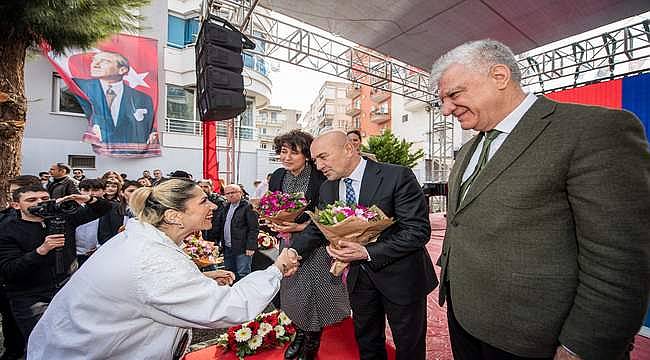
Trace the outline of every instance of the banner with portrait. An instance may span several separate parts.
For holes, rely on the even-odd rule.
[[[157,40],[138,36],[119,34],[97,44],[95,48],[87,50],[69,50],[62,54],[55,54],[47,44],[41,45],[43,51],[79,103],[88,121],[88,128],[81,139],[91,145],[94,152],[101,155],[119,158],[142,158],[160,156],[161,152],[156,114],[158,106],[158,61]]]

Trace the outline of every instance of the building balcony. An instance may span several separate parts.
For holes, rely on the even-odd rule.
[[[356,106],[353,104],[351,104],[346,107],[346,111],[345,114],[349,116],[355,116],[361,113],[361,109],[360,106]]]
[[[370,96],[371,100],[376,103],[380,103],[390,98],[391,93],[385,90],[373,88],[371,91]]]
[[[359,84],[351,84],[353,85],[349,85],[346,89],[346,97],[352,99],[356,98],[357,97],[361,94],[361,85]]]
[[[375,112],[371,112],[370,121],[376,124],[382,124],[388,121],[390,121],[391,117],[390,113],[386,112],[376,111]]]
[[[405,110],[413,112],[424,111],[427,106],[427,103],[423,101],[409,98],[405,98],[405,101],[404,106]]]
[[[202,136],[203,132],[202,123],[196,120],[190,120],[175,118],[171,118],[167,117],[165,123],[165,132],[198,136]]]

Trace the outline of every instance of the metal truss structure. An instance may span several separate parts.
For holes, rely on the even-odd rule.
[[[357,83],[383,89],[413,99],[429,102],[434,98],[429,87],[429,73],[416,67],[410,66],[392,58],[343,40],[339,41],[318,34],[307,29],[278,20],[266,9],[255,7],[257,0],[210,0],[207,4],[207,11],[226,19],[239,26],[242,32],[257,43],[258,47],[254,52],[271,59],[288,63],[345,79]]]
[[[241,31],[257,43],[258,47],[254,52],[266,57],[342,78],[357,83],[383,89],[408,98],[426,102],[430,107],[428,175],[426,179],[436,182],[446,182],[454,156],[453,118],[442,116],[438,104],[438,98],[431,91],[428,72],[349,42],[325,37],[307,29],[278,20],[267,9],[256,7],[258,0],[205,0],[204,11],[213,13],[227,19],[240,27]],[[550,50],[525,53],[517,56],[522,75],[522,84],[529,92],[545,93],[650,71],[650,21],[646,20],[639,23],[627,26]]]
[[[538,93],[545,93],[636,74],[650,71],[650,19],[641,22],[578,41],[550,50],[534,54],[522,54],[518,56],[520,68],[522,72],[522,85],[530,91]]]

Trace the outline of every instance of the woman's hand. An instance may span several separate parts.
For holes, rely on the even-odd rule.
[[[213,271],[209,271],[203,272],[204,275],[214,280],[221,286],[228,285],[233,285],[235,278],[235,273],[225,270],[215,270]]]
[[[295,250],[291,250],[284,248],[275,261],[274,265],[282,272],[283,276],[287,277],[292,275],[296,272],[299,265],[299,261],[301,258]]]
[[[299,232],[303,231],[307,226],[309,224],[309,220],[308,222],[302,223],[300,224],[292,222],[283,222],[280,224],[272,223],[271,222],[270,227],[273,231],[280,232],[288,233]]]

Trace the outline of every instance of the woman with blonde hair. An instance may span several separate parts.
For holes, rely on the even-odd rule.
[[[172,179],[153,187],[142,187],[131,194],[130,205],[137,219],[129,220],[124,231],[100,248],[58,293],[30,336],[28,344],[27,357],[31,359],[179,359],[189,344],[190,328],[222,328],[251,320],[264,309],[278,291],[282,277],[294,274],[298,261],[284,250],[273,264],[265,270],[254,272],[231,287],[223,286],[232,283],[234,275],[226,270],[203,274],[180,248],[181,241],[192,232],[209,229],[212,225],[212,211],[215,207],[200,188],[191,181]]]

